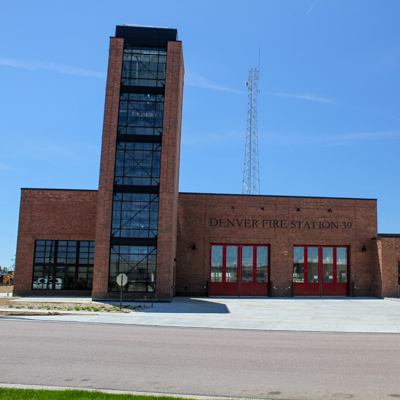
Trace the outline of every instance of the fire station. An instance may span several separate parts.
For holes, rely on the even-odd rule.
[[[115,36],[110,38],[99,182],[98,190],[21,189],[21,198],[14,289],[14,295],[91,296],[95,299],[111,299],[120,296],[116,278],[121,272],[129,276],[124,291],[125,299],[145,299],[170,300],[175,296],[270,296],[274,297],[319,296],[356,296],[399,297],[400,271],[400,235],[377,233],[377,199],[190,193],[179,192],[179,174],[184,72],[182,45],[175,29],[117,25]]]

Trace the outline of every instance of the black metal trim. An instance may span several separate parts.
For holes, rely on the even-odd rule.
[[[110,238],[110,244],[113,245],[120,245],[139,246],[157,246],[157,239],[155,238]]]
[[[378,233],[378,238],[400,238],[400,234],[382,234]]]
[[[358,200],[377,201],[377,199],[371,198],[358,198],[336,197],[331,197],[309,196],[299,196],[277,195],[263,195],[243,194],[239,194],[217,193],[208,193],[188,192],[179,192],[179,195],[196,195],[219,196],[237,196],[241,197],[245,196],[250,197],[256,197],[260,199],[265,198],[302,198],[306,199],[310,198],[315,199],[322,199],[343,200]]]
[[[159,186],[143,186],[123,185],[118,185],[114,184],[113,189],[113,193],[141,193],[158,194],[159,192]]]
[[[115,37],[119,38],[123,38],[125,45],[131,45],[144,46],[159,47],[166,48],[169,41],[177,41],[178,33],[176,29],[169,28],[151,27],[136,26],[122,25],[117,25],[116,30]]]
[[[151,94],[156,94],[154,95],[160,94],[164,95],[165,93],[165,87],[142,86],[132,86],[122,85],[121,83],[120,90],[120,94],[126,93],[130,93]]]
[[[154,143],[162,143],[162,136],[160,135],[142,135],[122,134],[117,134],[117,141],[120,142],[133,142]]]
[[[33,190],[50,191],[69,191],[92,192],[96,192],[99,190],[95,189],[68,189],[50,188],[21,188],[21,190]]]

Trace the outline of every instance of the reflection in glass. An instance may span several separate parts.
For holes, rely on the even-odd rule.
[[[293,278],[293,282],[300,283],[304,283],[304,247],[294,247],[294,257]]]
[[[141,193],[114,193],[113,200],[113,216],[111,237],[118,237],[143,238],[153,238],[157,237],[158,225],[158,205],[159,199],[157,194]]]
[[[156,257],[157,251],[155,246],[132,246],[112,245],[110,251],[109,291],[118,291],[119,287],[116,282],[116,277],[121,273],[125,273],[128,277],[128,283],[123,289],[127,291],[154,292],[155,288]],[[87,271],[92,273],[94,271]]]
[[[237,281],[237,271],[238,251],[238,247],[236,246],[227,246],[226,249],[226,282],[236,283]]]
[[[264,246],[258,246],[257,249],[257,282],[267,282],[268,280],[268,247]]]
[[[308,247],[308,283],[318,283],[318,247]]]
[[[347,283],[347,248],[337,248],[337,282],[340,283]]]
[[[333,283],[333,248],[329,247],[324,247],[323,250],[323,283]]]
[[[253,247],[248,246],[244,246],[243,248],[242,246],[242,282],[247,282],[245,283],[253,282]]]
[[[35,244],[35,254],[33,270],[33,274],[32,289],[49,290],[80,290],[91,289],[93,276],[92,271],[94,259],[94,249],[95,245],[93,241],[76,241],[38,240]],[[85,286],[78,285],[79,273],[82,267],[87,271],[91,268],[91,275],[85,275]]]
[[[211,263],[211,282],[222,282],[222,273],[223,251],[223,246],[212,246]]]

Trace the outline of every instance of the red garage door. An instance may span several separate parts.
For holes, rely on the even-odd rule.
[[[348,296],[348,247],[344,246],[294,246],[293,280],[294,296]]]
[[[217,296],[268,296],[269,270],[269,247],[266,245],[250,245],[212,244],[210,251],[210,275],[209,294]]]

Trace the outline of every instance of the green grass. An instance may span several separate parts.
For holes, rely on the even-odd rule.
[[[125,394],[112,394],[97,392],[93,392],[78,390],[63,390],[59,391],[45,390],[19,389],[14,389],[0,388],[0,399],[3,400],[169,400],[177,400],[177,398],[169,397],[140,396]]]

